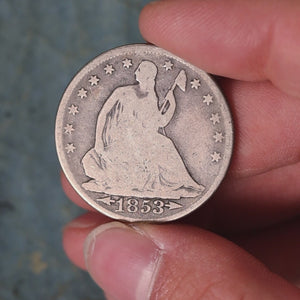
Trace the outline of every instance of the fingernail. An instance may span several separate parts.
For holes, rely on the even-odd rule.
[[[118,222],[112,222],[100,226],[93,230],[86,239],[84,251],[86,264],[88,271],[97,284],[101,286],[105,292],[115,299],[118,300],[150,299],[151,293],[155,280],[156,275],[161,261],[162,252],[156,244],[148,237],[130,227]]]

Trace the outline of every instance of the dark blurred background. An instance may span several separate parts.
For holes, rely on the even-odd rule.
[[[61,243],[61,230],[64,225],[83,212],[65,197],[60,186],[59,175],[60,167],[57,158],[54,140],[54,128],[56,111],[62,94],[70,80],[81,67],[103,51],[123,44],[143,42],[138,29],[138,16],[141,9],[150,0],[0,0],[0,161],[0,300],[20,299],[24,300],[44,299],[58,300],[69,299],[75,300],[104,299],[102,292],[92,281],[86,273],[71,265],[63,251]]]

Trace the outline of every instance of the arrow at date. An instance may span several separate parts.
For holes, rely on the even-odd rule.
[[[105,204],[110,206],[111,205],[115,203],[115,200],[112,200],[110,196],[109,196],[105,198],[98,198],[97,201],[99,201]]]
[[[103,194],[102,197],[98,198],[97,201],[101,202],[109,206],[110,206],[117,203],[115,202],[118,201],[116,200],[121,201],[117,199],[114,199],[110,196]],[[160,206],[161,208],[164,207],[170,210],[172,210],[182,208],[182,205],[179,204],[175,202],[171,201],[163,202],[161,200],[157,200],[161,203],[164,203],[163,206]],[[156,204],[154,200],[154,208],[155,208],[157,204]],[[122,198],[122,204],[123,202],[124,198],[123,200]]]
[[[175,202],[169,201],[169,203],[165,204],[165,207],[169,208],[170,210],[177,209],[182,207],[183,206]]]

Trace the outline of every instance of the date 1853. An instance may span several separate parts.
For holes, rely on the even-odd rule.
[[[167,210],[172,210],[177,209],[182,207],[182,205],[172,200],[156,199],[142,199],[130,197],[108,196],[104,198],[98,198],[97,201],[103,204],[113,207],[115,212],[122,213],[122,212],[135,213],[149,214],[150,213],[157,215],[161,215]]]

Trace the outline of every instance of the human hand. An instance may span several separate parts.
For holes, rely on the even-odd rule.
[[[299,184],[300,162],[299,104],[300,92],[300,2],[291,0],[278,1],[266,0],[255,1],[235,0],[163,0],[147,6],[142,12],[140,22],[141,32],[147,40],[187,60],[206,71],[223,77],[217,78],[231,107],[235,128],[235,146],[231,167],[221,186],[211,199],[190,216],[172,224],[132,224],[128,226],[110,220],[98,213],[90,212],[68,224],[64,231],[64,247],[71,260],[81,268],[86,269],[107,294],[108,299],[235,299],[243,297],[249,299],[300,299],[300,292],[292,283],[300,285],[300,223],[298,219],[300,208],[300,189]],[[63,175],[62,184],[68,196],[79,205],[92,210],[73,190]]]

